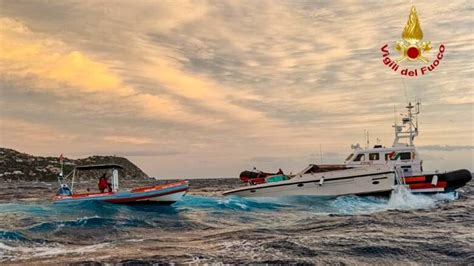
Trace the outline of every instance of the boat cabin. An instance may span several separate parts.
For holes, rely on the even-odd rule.
[[[423,171],[422,166],[422,161],[418,153],[414,144],[414,139],[419,135],[418,120],[417,116],[420,112],[419,108],[420,104],[419,101],[415,106],[410,103],[406,106],[407,110],[406,114],[402,114],[402,123],[400,126],[397,122],[393,125],[395,136],[392,146],[387,148],[380,145],[376,145],[372,148],[368,148],[362,149],[358,144],[352,147],[353,151],[346,159],[344,163],[347,167],[359,167],[367,165],[389,165],[402,171],[400,172],[405,175],[414,175],[419,174]],[[415,108],[415,112],[411,110]]]
[[[70,195],[74,194],[74,183],[76,178],[81,171],[107,170],[111,172],[112,176],[111,180],[111,184],[112,192],[117,192],[119,188],[118,174],[118,170],[123,169],[122,165],[114,164],[98,164],[94,165],[87,165],[75,166],[73,170],[66,176],[64,178],[62,170],[58,178],[59,186],[60,184],[58,191],[58,195]],[[70,180],[68,183],[68,178]]]
[[[359,167],[369,165],[390,165],[396,168],[402,169],[404,174],[409,175],[420,173],[422,172],[422,162],[415,147],[413,146],[397,146],[388,148],[377,145],[372,148],[366,149],[357,148],[345,159],[344,164],[348,167]]]

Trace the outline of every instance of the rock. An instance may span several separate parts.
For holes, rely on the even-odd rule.
[[[58,158],[52,157],[44,157],[34,156],[16,151],[12,149],[0,148],[0,181],[8,181],[8,179],[13,179],[13,181],[56,181],[60,172],[61,166]],[[126,158],[114,156],[90,156],[90,157],[79,159],[74,159],[64,158],[63,164],[65,176],[72,171],[75,165],[105,164],[110,163],[122,165],[123,169],[119,171],[120,179],[140,179],[149,178],[147,174]],[[83,171],[78,177],[79,180],[89,180],[98,178],[105,170],[95,170],[93,171]]]

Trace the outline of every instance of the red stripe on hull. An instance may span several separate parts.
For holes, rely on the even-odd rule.
[[[430,183],[411,184],[409,184],[410,189],[420,189],[437,188],[445,188],[447,186],[447,182],[443,181],[440,181],[434,186]]]
[[[180,185],[185,185],[189,183],[186,181],[178,181],[180,182],[176,182],[162,185],[157,185],[142,187],[136,188],[131,190],[131,192],[146,192],[152,190],[158,190]]]
[[[411,177],[405,177],[404,180],[406,183],[421,182],[426,181],[426,177],[424,176],[415,176]]]

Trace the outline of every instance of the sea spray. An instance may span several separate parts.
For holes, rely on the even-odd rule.
[[[220,197],[213,194],[187,195],[179,202],[171,206],[139,205],[118,205],[103,203],[85,203],[68,206],[58,206],[47,202],[9,203],[0,203],[0,263],[9,262],[21,263],[42,261],[71,263],[82,257],[84,261],[101,258],[112,258],[116,262],[132,260],[159,260],[186,263],[197,257],[200,262],[243,263],[286,263],[309,262],[317,264],[321,254],[329,256],[359,259],[371,254],[379,258],[382,253],[388,264],[409,258],[415,261],[423,261],[427,253],[432,257],[447,258],[448,262],[464,262],[471,259],[472,249],[468,241],[458,241],[470,236],[472,225],[469,214],[473,213],[472,188],[468,187],[464,197],[455,204],[445,202],[455,199],[455,194],[413,195],[404,187],[397,187],[391,198],[374,196],[362,197],[350,195],[333,198],[303,196],[260,198]],[[417,249],[407,249],[417,232],[420,236],[416,238]],[[452,229],[457,234],[445,234]],[[446,240],[456,245],[446,245]],[[451,248],[455,250],[447,255]]]
[[[436,198],[426,195],[417,194],[413,194],[405,185],[397,185],[393,191],[388,202],[388,209],[400,209],[404,210],[411,209],[421,209],[433,207],[436,203]]]

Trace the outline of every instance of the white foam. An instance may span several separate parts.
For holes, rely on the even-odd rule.
[[[230,206],[234,205],[243,210],[246,210],[250,208],[245,204],[245,203],[241,201],[241,199],[234,198],[230,197],[226,197],[228,198],[225,198],[218,200],[218,204],[220,204],[226,206]]]
[[[388,202],[388,209],[400,209],[404,210],[411,209],[422,209],[434,207],[439,200],[436,196],[417,194],[413,194],[406,186],[400,185],[395,187]]]
[[[0,261],[2,260],[19,258],[24,259],[36,257],[48,257],[66,254],[78,253],[80,254],[94,252],[109,246],[109,243],[104,243],[85,246],[76,246],[66,247],[57,245],[53,246],[42,246],[30,247],[20,246],[16,247],[14,246],[10,246],[0,242]]]

